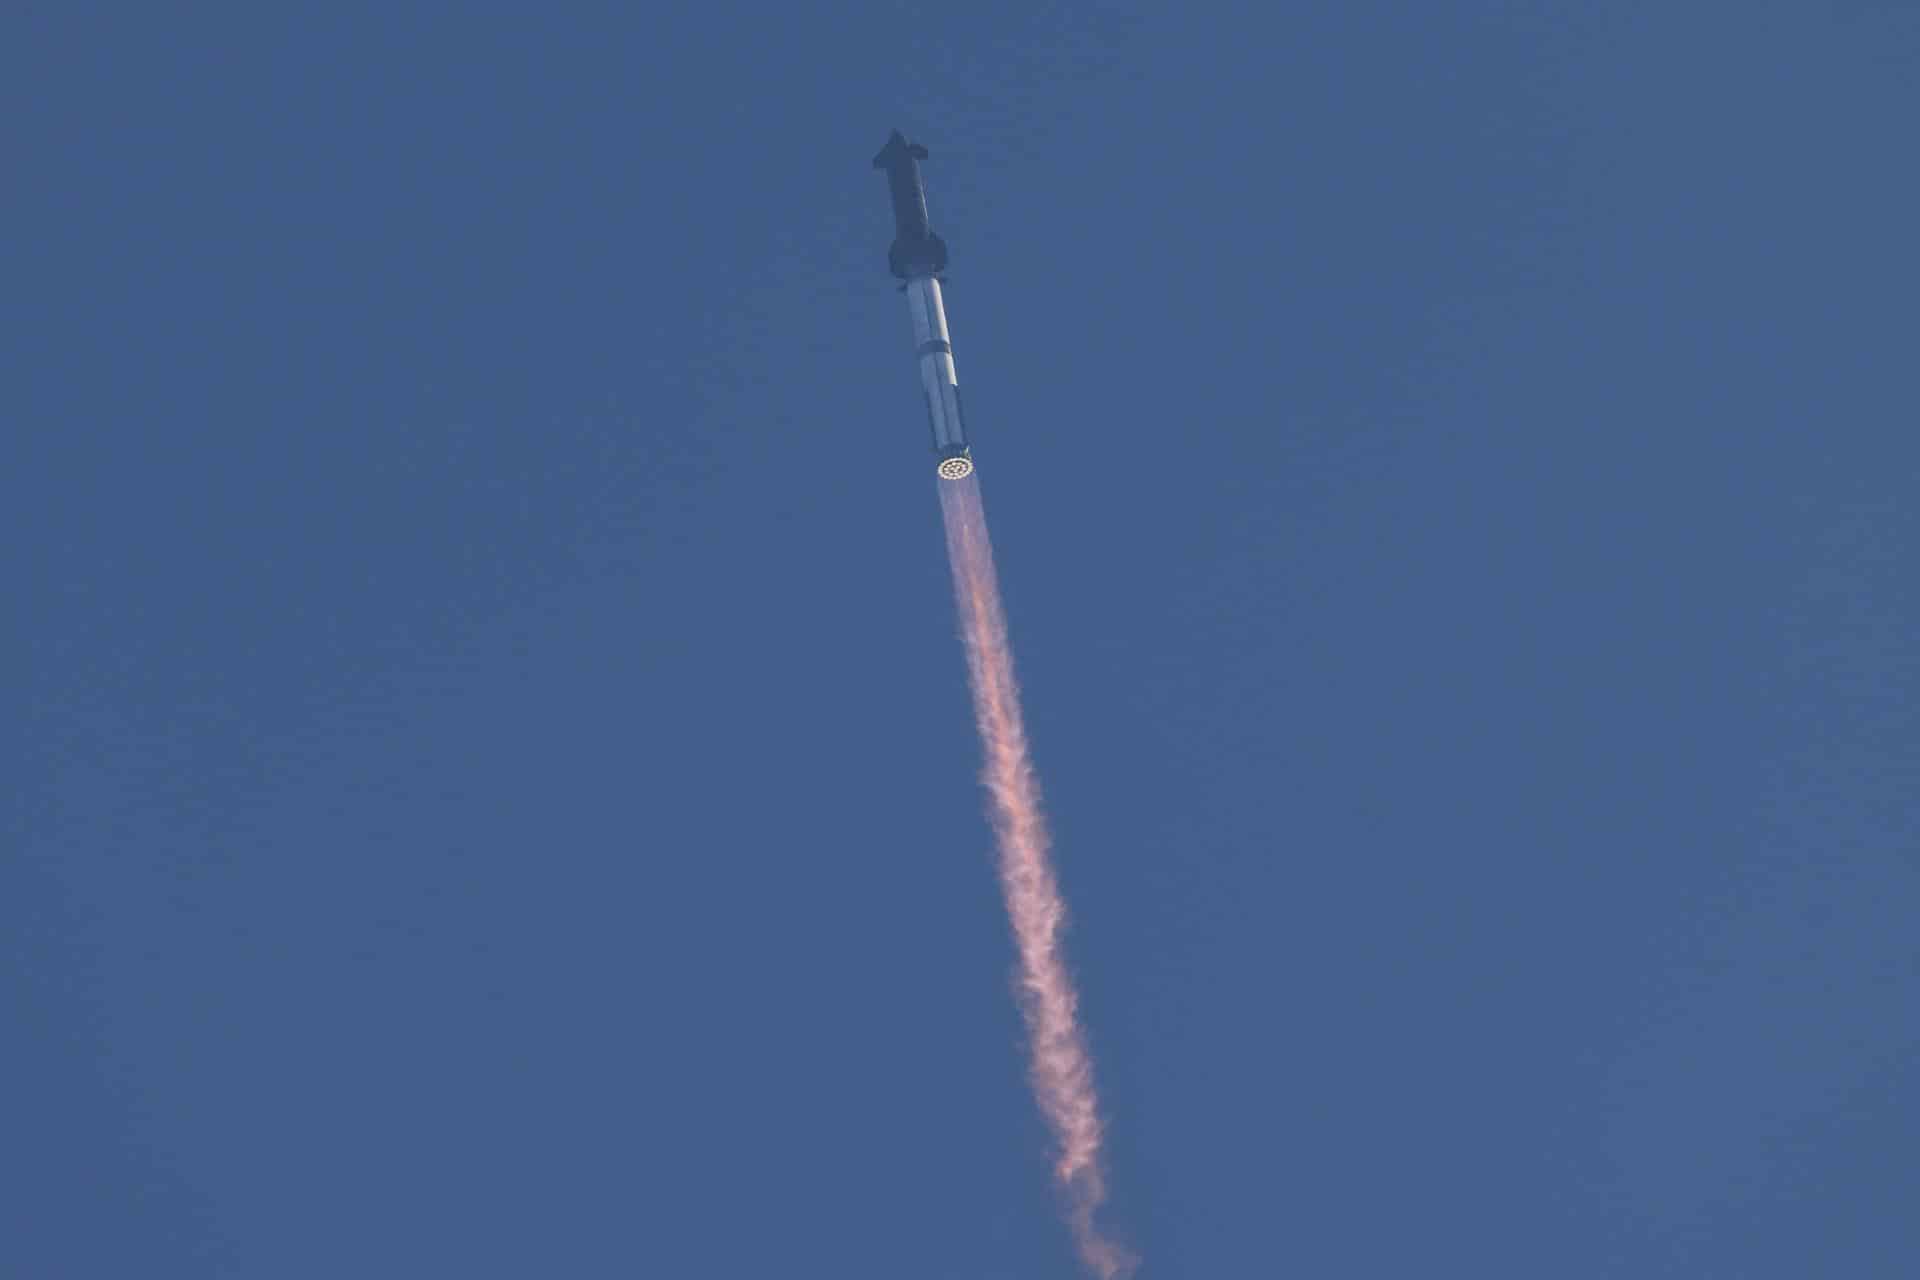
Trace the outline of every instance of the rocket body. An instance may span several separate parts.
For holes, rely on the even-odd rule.
[[[918,160],[928,155],[924,147],[909,143],[896,129],[873,163],[887,172],[897,235],[889,251],[889,269],[904,281],[903,290],[908,298],[917,356],[939,477],[958,480],[973,471],[964,425],[939,272],[947,265],[946,243],[932,233]]]
[[[939,279],[929,275],[910,278],[905,289],[910,304],[921,378],[926,400],[934,450],[940,460],[937,470],[941,478],[958,479],[972,471],[969,446],[964,431],[959,392]]]

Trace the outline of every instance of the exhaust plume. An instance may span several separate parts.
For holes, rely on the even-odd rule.
[[[998,871],[1016,945],[1016,988],[1028,1035],[1030,1079],[1037,1103],[1055,1144],[1053,1171],[1081,1260],[1100,1280],[1121,1280],[1132,1275],[1139,1260],[1103,1232],[1095,1219],[1105,1200],[1101,1125],[1091,1057],[1076,1018],[1077,995],[1061,947],[1067,911],[1049,855],[1050,842],[1025,733],[1012,657],[976,475],[938,483],[973,700],[984,753],[982,778],[998,849]]]

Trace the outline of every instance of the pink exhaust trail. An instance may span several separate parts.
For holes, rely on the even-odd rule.
[[[1139,1260],[1103,1232],[1095,1219],[1106,1198],[1101,1150],[1102,1130],[1090,1053],[1076,1020],[1077,995],[1062,952],[1066,908],[1049,854],[1050,842],[1025,732],[1008,635],[976,475],[938,483],[974,705],[984,752],[983,780],[998,848],[998,870],[1017,948],[1017,993],[1029,1036],[1031,1083],[1041,1112],[1055,1142],[1054,1176],[1065,1200],[1068,1218],[1082,1262],[1102,1280],[1120,1280],[1133,1274]]]

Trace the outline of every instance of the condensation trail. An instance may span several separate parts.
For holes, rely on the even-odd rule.
[[[982,777],[998,847],[1000,877],[1017,949],[1017,990],[1029,1037],[1031,1081],[1038,1105],[1056,1143],[1054,1176],[1065,1198],[1068,1219],[1083,1263],[1103,1280],[1119,1280],[1133,1274],[1138,1259],[1103,1233],[1095,1219],[1106,1197],[1101,1153],[1102,1133],[1091,1058],[1076,1017],[1077,995],[1061,949],[1066,907],[1049,856],[1049,838],[1025,733],[1011,653],[977,478],[939,482],[948,549],[984,759]]]

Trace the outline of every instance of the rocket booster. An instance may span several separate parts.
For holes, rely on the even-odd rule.
[[[888,257],[891,273],[905,281],[902,289],[908,297],[918,360],[940,478],[958,479],[970,474],[973,468],[965,432],[939,273],[947,266],[947,247],[932,231],[918,161],[928,155],[924,147],[911,143],[896,129],[872,163],[887,174],[896,232]]]

